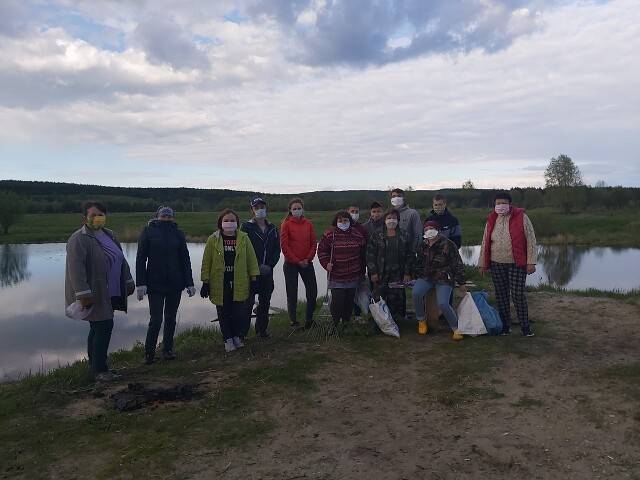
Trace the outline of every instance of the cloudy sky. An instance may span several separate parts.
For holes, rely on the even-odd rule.
[[[469,178],[479,187],[542,186],[544,169],[551,157],[565,152],[581,167],[586,184],[602,179],[609,185],[640,186],[640,11],[637,0],[588,1],[554,0],[214,0],[66,0],[48,1],[0,0],[0,179],[48,180],[131,186],[185,186],[252,189],[270,193],[328,189],[385,188],[392,185],[432,188],[459,186]]]

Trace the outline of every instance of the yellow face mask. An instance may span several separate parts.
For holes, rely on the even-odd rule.
[[[92,229],[96,230],[100,229],[105,225],[106,221],[106,216],[102,215],[98,215],[100,216],[88,217],[87,220],[87,226]]]

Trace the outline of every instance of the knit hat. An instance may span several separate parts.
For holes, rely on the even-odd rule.
[[[425,230],[429,228],[433,228],[439,231],[440,227],[439,223],[433,220],[431,220],[426,222],[425,221],[424,228]]]
[[[174,212],[172,208],[165,206],[161,206],[163,207],[158,208],[156,216],[158,217],[163,216],[175,217],[174,216]]]

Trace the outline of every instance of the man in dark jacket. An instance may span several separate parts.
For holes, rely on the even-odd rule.
[[[433,209],[426,221],[434,221],[438,223],[440,227],[439,233],[440,235],[453,241],[459,250],[461,246],[462,231],[458,220],[447,208],[445,195],[437,194],[433,197]]]
[[[191,262],[184,233],[178,229],[174,219],[174,211],[168,207],[160,207],[154,219],[145,227],[139,239],[136,261],[136,274],[137,296],[140,301],[148,294],[150,314],[150,320],[145,343],[145,363],[153,364],[159,332],[164,318],[163,347],[163,359],[168,360],[174,359],[173,346],[177,311],[180,303],[182,291],[186,288],[190,298],[196,293],[192,276]]]
[[[251,293],[247,302],[249,316],[255,301],[255,295],[258,294],[258,303],[255,326],[256,335],[262,338],[269,338],[268,330],[269,312],[271,296],[274,290],[273,269],[279,261],[281,252],[279,234],[277,228],[267,220],[267,203],[262,197],[255,197],[250,204],[253,218],[242,225],[241,230],[248,234],[256,254],[260,270],[260,275],[258,279],[252,286]]]
[[[370,217],[363,225],[367,232],[368,237],[371,237],[374,233],[382,231],[384,227],[383,210],[383,205],[375,200],[370,207]]]

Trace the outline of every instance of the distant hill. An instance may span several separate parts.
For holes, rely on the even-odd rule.
[[[227,207],[243,210],[248,209],[250,199],[262,192],[241,191],[225,189],[120,187],[66,183],[30,181],[0,180],[0,191],[11,191],[25,198],[28,213],[71,213],[80,211],[82,203],[89,199],[103,201],[113,212],[135,212],[154,211],[161,205],[169,205],[177,211],[217,211]],[[373,200],[388,205],[388,192],[379,190],[348,190],[343,191],[325,191],[303,192],[296,194],[264,194],[272,211],[285,211],[289,200],[297,196],[303,197],[306,210],[336,210],[357,204],[361,209],[368,209]],[[605,188],[575,187],[571,194],[575,199],[575,208],[579,210],[589,206],[601,208],[623,208],[640,206],[640,188],[609,187]],[[434,193],[442,193],[447,197],[449,205],[457,207],[491,207],[495,189],[444,189],[439,191],[427,190],[408,191],[406,195],[409,203],[420,208],[429,208]],[[553,204],[553,196],[541,188],[515,188],[510,190],[515,203],[528,208],[540,207]]]

